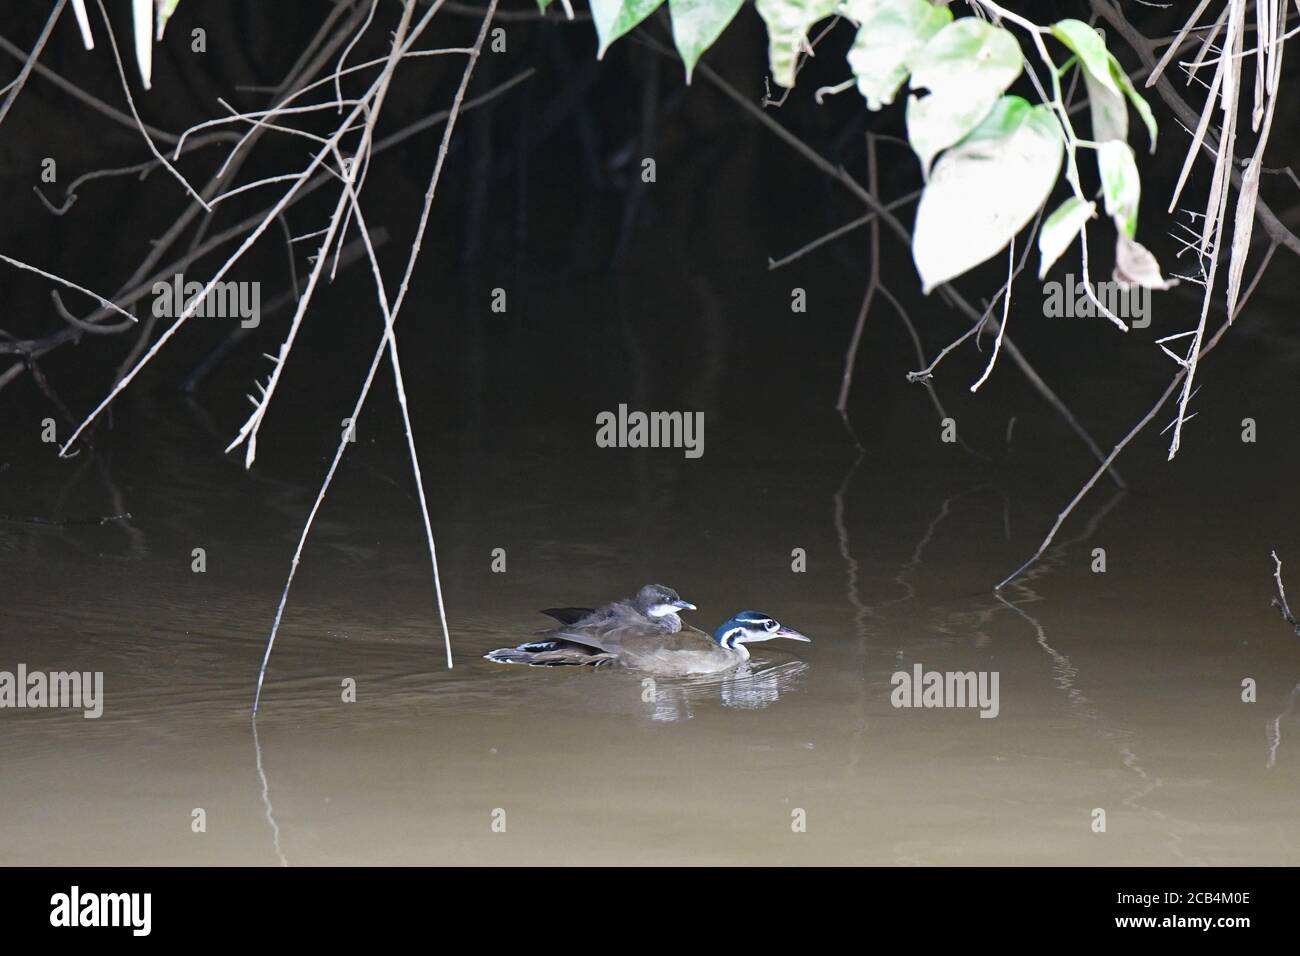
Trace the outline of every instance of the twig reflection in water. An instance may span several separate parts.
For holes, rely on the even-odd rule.
[[[1281,721],[1294,712],[1297,697],[1300,693],[1300,682],[1290,690],[1285,708],[1266,724],[1265,733],[1268,749],[1266,768],[1271,769],[1275,767],[1281,740]],[[1274,580],[1276,593],[1272,603],[1279,611],[1285,622],[1291,626],[1297,635],[1300,635],[1300,625],[1289,605],[1282,577],[1282,562],[1274,550],[1271,554],[1274,564]]]
[[[1078,668],[1069,657],[1048,643],[1047,630],[1039,619],[1020,606],[1044,600],[1029,584],[1055,571],[1064,561],[1071,546],[1091,539],[1106,516],[1128,493],[1121,489],[1116,492],[1094,515],[1080,534],[1049,549],[1038,564],[1010,583],[1009,587],[1023,595],[1019,604],[1006,599],[1001,591],[994,592],[998,604],[1013,611],[1033,627],[1038,644],[1051,659],[1056,687],[1064,693],[1075,716],[1094,725],[1101,737],[1118,739],[1118,750],[1122,766],[1138,778],[1138,787],[1120,801],[1124,807],[1160,821],[1169,838],[1167,846],[1171,854],[1184,864],[1203,865],[1209,862],[1199,857],[1189,857],[1183,849],[1184,834],[1198,832],[1198,824],[1169,814],[1143,802],[1164,784],[1163,778],[1147,772],[1133,745],[1134,733],[1126,728],[1113,731],[1104,728],[1105,719],[1077,685]],[[988,610],[997,611],[997,604]]]
[[[1297,698],[1300,694],[1300,683],[1297,683],[1290,692],[1285,708],[1270,721],[1266,723],[1265,733],[1268,749],[1266,768],[1271,769],[1275,767],[1281,740],[1281,723],[1284,718],[1288,717],[1294,712]]]
[[[273,847],[281,866],[287,867],[289,863],[281,848],[280,830],[274,816],[274,812],[269,793],[269,781],[264,769],[261,748],[256,719],[252,719],[251,724],[256,757],[256,767],[261,786],[261,796],[265,809],[266,818],[272,830],[273,842]]]

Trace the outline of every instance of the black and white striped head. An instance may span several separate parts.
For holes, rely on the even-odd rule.
[[[724,623],[715,631],[714,638],[717,643],[730,650],[745,651],[741,645],[781,638],[810,643],[810,638],[791,628],[785,626],[775,619],[761,612],[748,610],[740,612]]]

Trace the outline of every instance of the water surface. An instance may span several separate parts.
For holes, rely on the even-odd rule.
[[[1091,467],[1088,455],[1006,364],[977,399],[966,393],[988,353],[956,359],[942,394],[971,449],[942,444],[930,401],[901,377],[912,365],[910,340],[882,315],[868,329],[852,413],[866,451],[860,455],[831,409],[855,294],[829,267],[800,280],[842,290],[807,320],[791,320],[781,281],[753,277],[753,264],[696,271],[666,256],[670,271],[536,279],[525,317],[488,318],[477,305],[491,276],[442,289],[436,326],[415,319],[406,354],[451,623],[455,668],[446,669],[416,501],[390,391],[378,387],[304,556],[269,671],[260,718],[248,719],[256,672],[295,544],[360,376],[357,365],[320,346],[321,374],[288,383],[251,473],[219,451],[239,424],[241,398],[214,388],[189,402],[157,386],[124,397],[101,455],[62,461],[17,428],[2,472],[0,668],[103,670],[107,699],[99,721],[68,711],[0,711],[0,861],[13,864],[213,864],[456,863],[1293,864],[1300,861],[1300,645],[1271,608],[1270,548],[1286,555],[1300,596],[1300,536],[1295,528],[1294,366],[1259,353],[1244,335],[1232,364],[1206,366],[1210,392],[1183,455],[1170,466],[1154,433],[1124,462],[1130,493],[1099,484],[1034,573],[996,596],[991,586],[1026,557]],[[740,608],[758,607],[812,636],[813,644],[762,644],[749,670],[713,680],[643,682],[626,671],[500,667],[480,657],[545,625],[536,608],[617,599],[650,580],[672,585],[701,608],[691,620],[710,630]],[[1032,303],[1021,324],[1052,377],[1107,441],[1123,433],[1167,374],[1121,354],[1061,353],[1058,330],[1035,330]],[[706,412],[706,454],[694,462],[675,450],[596,449],[594,415],[618,405]],[[890,675],[919,663],[927,669],[999,672],[1000,714],[893,708]],[[955,327],[918,298],[928,342]],[[1261,442],[1243,446],[1238,421],[1248,413],[1261,421]],[[1236,395],[1237,366],[1253,366],[1258,388]],[[191,572],[192,549],[206,549],[207,572]],[[1258,682],[1258,702],[1240,700],[1244,678]],[[492,549],[506,549],[507,572],[492,573]],[[1095,547],[1106,548],[1107,573],[1092,573]],[[194,808],[206,811],[207,833],[191,832]],[[807,572],[791,571],[793,549],[807,553]],[[1094,809],[1106,810],[1106,833],[1092,832]],[[346,678],[356,681],[356,702],[341,700]]]

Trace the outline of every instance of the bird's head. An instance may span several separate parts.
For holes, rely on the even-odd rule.
[[[642,614],[652,618],[665,618],[671,615],[675,616],[679,610],[697,610],[695,605],[682,599],[675,590],[661,585],[651,584],[645,586],[638,592],[635,602],[637,608]]]
[[[727,649],[745,651],[741,645],[781,638],[810,643],[810,638],[791,628],[785,626],[775,619],[761,612],[748,610],[740,612],[724,623],[715,631],[714,638],[716,642]]]

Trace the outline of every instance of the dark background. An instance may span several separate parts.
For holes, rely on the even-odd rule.
[[[870,235],[862,228],[777,271],[766,264],[861,214],[859,202],[700,76],[687,88],[662,16],[654,17],[597,61],[591,22],[539,21],[526,3],[502,8],[508,51],[483,55],[470,88],[471,97],[528,68],[532,78],[460,120],[399,334],[419,443],[458,463],[489,452],[508,460],[538,449],[591,457],[594,412],[618,407],[705,409],[710,452],[758,457],[768,443],[841,469],[855,452],[833,409],[866,278]],[[0,131],[0,249],[110,296],[190,200],[166,172],[94,180],[62,218],[51,215],[32,192],[35,185],[57,204],[77,174],[139,162],[148,155],[137,130],[112,122],[33,74]],[[1063,502],[1093,467],[1089,452],[1005,357],[978,396],[967,390],[987,362],[989,339],[954,352],[934,379],[946,411],[960,422],[962,448],[938,444],[936,413],[922,388],[903,379],[920,364],[906,328],[878,296],[862,341],[848,414],[872,457],[902,466],[918,461],[1032,486]],[[112,14],[129,81],[145,121],[173,132],[222,113],[218,97],[247,110],[265,105],[266,95],[238,88],[278,84],[330,8],[325,2],[220,4],[186,0],[155,51],[154,90],[140,89],[125,8]],[[1192,284],[1156,296],[1152,327],[1120,335],[1104,320],[1046,319],[1032,263],[1015,287],[1010,329],[1034,366],[1106,449],[1119,439],[1162,391],[1174,368],[1153,340],[1194,326],[1201,291]],[[316,295],[265,426],[257,468],[315,485],[354,399],[381,323],[367,269],[354,264]],[[292,310],[273,313],[186,397],[178,387],[229,333],[226,324],[191,321],[88,434],[106,454],[128,434],[167,444],[157,414],[203,424],[214,470],[234,478],[243,454],[220,455],[249,410],[245,396],[284,337]],[[1223,456],[1195,439],[1208,433],[1236,446],[1240,421],[1261,384],[1277,387],[1269,406],[1290,403],[1294,345],[1289,253],[1282,249],[1239,325],[1201,371],[1199,411],[1178,466],[1217,469]],[[920,186],[916,157],[902,142],[902,104],[869,114],[855,90],[814,103],[815,88],[844,79],[852,26],[842,23],[822,41],[786,102],[768,112],[818,153],[865,181],[865,133],[879,133],[880,193],[886,201]],[[137,333],[87,337],[38,357],[46,389],[24,372],[3,389],[7,481],[23,489],[23,461],[54,454],[37,436],[46,415],[66,434],[107,392]],[[380,254],[390,285],[400,275],[441,131],[434,128],[378,158],[363,195],[369,222],[391,234]],[[1139,235],[1170,273],[1190,272],[1165,207],[1188,137],[1153,94],[1162,139],[1155,157],[1138,150],[1145,183]],[[909,312],[928,360],[969,325],[937,295],[922,296],[908,249],[882,230],[883,279]],[[380,124],[380,136],[448,105],[462,66],[458,56],[410,61],[400,68]],[[68,10],[41,62],[121,109],[125,103],[106,41],[85,52]],[[756,103],[764,93],[765,29],[748,5],[703,61]],[[22,341],[60,330],[44,279],[3,267],[4,331]],[[261,281],[264,303],[291,284],[282,233],[272,228],[228,278]],[[302,168],[308,151],[291,137],[263,137],[240,174],[240,182]],[[482,17],[476,8],[450,5],[434,20],[423,46],[469,44]],[[25,2],[7,7],[4,36],[28,49],[49,13],[47,3]],[[1260,195],[1290,224],[1300,221],[1300,193],[1285,175],[1265,176]],[[399,5],[385,2],[351,62],[383,55]],[[1293,153],[1295,115],[1284,91],[1267,166],[1285,166]],[[1004,263],[998,258],[955,284],[978,307],[1002,283]],[[287,215],[294,234],[320,229],[334,199],[324,188]],[[213,233],[271,202],[272,186],[218,207]],[[1175,30],[1180,13],[1126,4],[1134,23],[1151,37]],[[398,429],[385,368],[368,407],[386,435]],[[1129,452],[1160,475],[1168,440],[1152,427]],[[178,165],[193,183],[205,183],[224,149],[188,154]],[[381,444],[373,467],[403,482],[405,447],[399,440]],[[1093,223],[1093,275],[1109,275],[1110,226]],[[682,461],[660,455],[640,494],[683,473]],[[1088,13],[1081,3],[1035,4],[1038,21]],[[1206,179],[1198,166],[1183,203],[1202,206]],[[644,155],[657,160],[657,182],[642,188],[637,173]],[[186,272],[203,279],[224,260],[228,246]],[[44,157],[58,159],[59,184],[38,182]],[[207,29],[207,53],[189,52],[190,30]],[[808,313],[790,313],[791,289],[807,290]],[[489,310],[496,287],[509,293],[507,316]],[[295,246],[298,275],[306,275],[309,242]],[[1048,278],[1079,269],[1072,250]],[[1121,62],[1136,65],[1123,41],[1111,40]],[[1146,135],[1133,115],[1131,137],[1140,145]]]
[[[514,335],[545,322],[560,353],[600,376],[612,350],[584,330],[600,303],[548,301],[548,292],[577,280],[595,289],[627,274],[663,274],[678,288],[700,274],[741,278],[769,307],[745,308],[744,327],[781,345],[754,358],[720,359],[727,375],[775,360],[799,383],[800,404],[829,407],[865,280],[867,231],[862,228],[781,271],[766,272],[766,256],[778,257],[861,213],[856,199],[761,127],[701,77],[688,89],[676,54],[665,56],[667,25],[658,15],[596,62],[592,25],[531,20],[528,4],[503,6],[508,52],[483,55],[470,96],[530,67],[533,78],[460,122],[418,273],[422,292],[441,301],[439,320],[405,322],[406,354],[463,365],[477,347],[492,376],[509,373]],[[0,131],[0,186],[4,192],[0,242],[19,257],[110,295],[188,199],[165,173],[91,181],[66,217],[53,217],[30,190],[39,184],[56,204],[73,176],[148,158],[138,133],[101,116],[34,75]],[[222,113],[216,98],[257,109],[267,98],[236,87],[278,84],[322,19],[328,3],[215,3],[186,0],[155,51],[155,89],[140,90],[125,9],[114,10],[116,32],[140,111],[147,122],[174,131]],[[1013,324],[1014,334],[1078,414],[1086,418],[1096,397],[1079,388],[1081,364],[1163,381],[1169,369],[1151,346],[1152,332],[1191,326],[1198,291],[1189,287],[1157,298],[1155,330],[1118,337],[1102,325],[1039,321],[1039,288],[1027,273],[1016,298],[1030,318]],[[843,23],[824,39],[785,104],[770,113],[818,152],[865,181],[864,132],[902,136],[902,104],[871,115],[854,90],[815,104],[813,90],[844,78],[852,27]],[[371,223],[387,227],[393,237],[383,252],[391,274],[399,274],[440,131],[435,128],[383,156],[365,194]],[[1141,156],[1145,196],[1139,235],[1169,272],[1187,272],[1163,208],[1188,139],[1153,94],[1162,134],[1159,153]],[[40,358],[46,377],[77,419],[107,387],[135,332],[110,338],[93,337]],[[385,107],[380,135],[446,105],[460,73],[459,57],[405,63]],[[84,52],[69,10],[41,57],[44,64],[120,108],[125,105],[106,42]],[[967,323],[934,297],[922,298],[907,252],[886,230],[882,250],[889,287],[911,308],[929,356]],[[762,97],[766,37],[761,19],[748,5],[704,60],[749,97]],[[59,328],[44,281],[4,268],[5,331],[22,340]],[[282,310],[204,382],[209,401],[240,401],[261,351],[272,351],[290,317]],[[192,322],[140,384],[161,389],[175,385],[224,333]],[[329,368],[356,355],[350,328],[322,299],[299,347]],[[697,318],[668,303],[635,324],[647,337],[697,352],[709,335]],[[273,228],[232,277],[260,279],[264,302],[289,285],[282,236]],[[900,381],[912,349],[896,320],[881,314],[870,324],[864,362],[888,348],[891,385]],[[302,143],[267,136],[241,172],[241,182],[293,169],[306,160]],[[920,185],[915,157],[902,143],[881,141],[881,195],[891,199]],[[475,8],[449,6],[432,25],[427,44],[468,44],[479,26]],[[27,0],[6,7],[4,36],[25,49],[34,41],[50,5]],[[1292,225],[1300,218],[1300,194],[1285,176],[1266,176],[1261,194]],[[362,265],[329,290],[328,302],[373,309]],[[1126,12],[1150,36],[1170,32],[1181,13],[1128,4]],[[980,397],[983,410],[1017,401],[1005,392],[1024,384],[1009,362]],[[333,197],[324,189],[288,216],[297,233],[317,228]],[[1001,259],[957,284],[977,304],[1001,283]],[[1286,165],[1297,113],[1282,101],[1270,164]],[[265,206],[272,193],[264,189],[220,208],[213,231]],[[179,163],[192,182],[204,183],[221,148],[191,154]],[[1284,260],[1256,298],[1262,312],[1285,303]],[[493,324],[482,307],[496,286],[509,289],[512,318]],[[25,375],[6,389],[5,403],[49,404]],[[383,54],[388,26],[373,28],[353,54],[353,62]],[[1094,276],[1109,275],[1108,227],[1094,230]],[[1038,21],[1087,13],[1077,2],[1033,5]],[[984,358],[967,348],[952,365],[953,377],[972,381]],[[810,313],[792,318],[787,305],[792,286],[810,290]],[[636,175],[646,154],[657,159],[658,182],[642,190]],[[40,185],[40,163],[47,155],[59,161],[59,185]],[[728,347],[745,349],[747,336],[732,335],[735,309],[723,308]],[[207,30],[207,53],[189,52],[189,32],[197,25]],[[1248,354],[1231,359],[1243,372],[1216,376],[1224,388],[1254,363]],[[1205,184],[1195,175],[1183,202],[1198,207]],[[1262,332],[1268,321],[1248,316],[1241,335]],[[222,260],[214,257],[189,271],[202,278]],[[919,389],[898,388],[905,401],[926,404]],[[377,19],[395,20],[398,5],[384,2]],[[1121,40],[1111,40],[1122,62],[1136,63]],[[1055,270],[1078,271],[1074,251]],[[297,246],[300,276],[310,243]],[[965,386],[946,388],[960,404]],[[1146,138],[1133,116],[1135,142]],[[1023,78],[1014,91],[1033,95]]]
[[[833,408],[867,279],[870,233],[860,229],[775,272],[766,264],[862,214],[857,200],[700,76],[687,90],[659,16],[596,60],[592,25],[505,19],[508,52],[481,57],[471,97],[531,67],[532,79],[460,121],[398,335],[438,550],[457,666],[446,670],[419,509],[388,369],[383,369],[295,577],[256,725],[248,707],[293,553],[382,329],[369,274],[354,264],[317,293],[262,429],[255,466],[226,453],[291,316],[275,312],[188,396],[178,387],[228,334],[230,322],[191,320],[89,434],[95,448],[63,460],[38,436],[48,415],[64,435],[104,397],[134,337],[87,336],[38,358],[48,389],[25,371],[0,391],[0,664],[106,673],[106,719],[23,711],[0,733],[1,858],[44,863],[664,862],[1294,863],[1299,672],[1292,633],[1270,607],[1274,547],[1292,581],[1300,559],[1296,505],[1294,256],[1280,250],[1246,313],[1198,372],[1199,389],[1178,459],[1168,463],[1167,408],[1121,459],[1127,497],[1100,481],[1040,565],[996,599],[990,587],[1026,559],[1097,463],[1004,353],[987,385],[971,395],[991,344],[967,342],[940,366],[935,388],[965,444],[943,444],[929,395],[904,377],[920,364],[908,329],[879,297],[866,320],[849,408],[862,458]],[[191,201],[166,173],[91,181],[65,217],[51,216],[32,187],[58,202],[73,177],[146,159],[142,139],[33,75],[0,130],[0,251],[111,296]],[[647,707],[635,676],[502,667],[481,658],[544,625],[535,608],[607,602],[650,581],[668,582],[702,609],[692,622],[710,630],[740,607],[758,607],[815,638],[811,645],[763,648],[769,663],[741,683],[761,704],[709,685],[671,720]],[[329,8],[325,3],[184,2],[155,57],[154,90],[139,89],[124,4],[112,13],[132,90],[147,121],[170,131],[267,98],[236,87],[278,83]],[[1104,449],[1121,439],[1164,389],[1175,369],[1154,340],[1195,326],[1200,290],[1190,283],[1154,297],[1152,327],[1121,334],[1104,320],[1047,318],[1032,256],[1013,299],[1009,334]],[[920,185],[898,105],[870,115],[855,90],[816,105],[814,89],[844,79],[851,28],[837,26],[774,117],[818,153],[865,179],[865,132],[879,132],[882,199]],[[362,195],[390,285],[402,270],[441,131],[432,130],[377,158]],[[1003,673],[1001,719],[893,709],[889,675],[910,665]],[[1154,97],[1162,142],[1152,158],[1133,119],[1145,190],[1139,234],[1169,272],[1186,272],[1165,207],[1189,137]],[[619,406],[705,412],[705,454],[595,447],[595,414]],[[969,325],[937,295],[922,297],[907,247],[883,233],[882,276],[912,319],[927,361]],[[380,136],[449,105],[463,62],[437,58],[402,64],[380,123]],[[704,60],[754,104],[764,95],[765,29],[748,6]],[[121,109],[124,99],[105,37],[87,54],[67,13],[41,61]],[[22,340],[60,330],[46,280],[0,264],[0,330]],[[273,228],[229,278],[262,282],[263,303],[290,285],[283,235]],[[267,135],[241,171],[240,182],[303,168],[308,144]],[[1290,66],[1267,166],[1293,162],[1297,97]],[[0,34],[28,49],[51,5],[8,3]],[[481,16],[446,7],[423,45],[469,43]],[[1004,280],[1000,256],[954,285],[978,307]],[[1293,226],[1300,190],[1283,173],[1264,178],[1262,196]],[[319,230],[334,201],[326,188],[289,213],[293,233]],[[387,0],[353,60],[381,56],[400,7]],[[1124,4],[1147,35],[1171,33],[1183,11]],[[218,207],[214,232],[271,202],[272,187]],[[1110,224],[1093,223],[1094,275],[1109,275]],[[221,149],[181,160],[191,182],[206,182]],[[1088,14],[1083,3],[1034,4],[1035,19]],[[816,825],[790,842],[789,807],[809,805]],[[511,806],[510,842],[487,831],[487,812]],[[1202,208],[1207,178],[1198,167],[1183,201]],[[211,810],[212,834],[190,834],[190,808]],[[639,158],[656,158],[657,183],[637,191]],[[1109,808],[1109,837],[1089,831],[1091,808]],[[359,703],[339,702],[342,675],[358,676]],[[1259,679],[1259,705],[1240,701],[1242,678]],[[42,158],[58,159],[59,183],[39,183]],[[189,53],[189,30],[206,28],[208,53]],[[493,548],[509,550],[509,574],[489,570]],[[791,548],[807,548],[808,573],[791,573]],[[1242,444],[1242,418],[1258,420],[1259,442]],[[186,272],[207,279],[222,261],[214,256]],[[1090,570],[1096,546],[1110,553],[1106,575]],[[790,312],[794,287],[808,292],[808,312]],[[207,548],[208,571],[191,572],[194,547]],[[508,312],[490,311],[494,288],[508,291]],[[1050,276],[1079,271],[1071,251]]]

